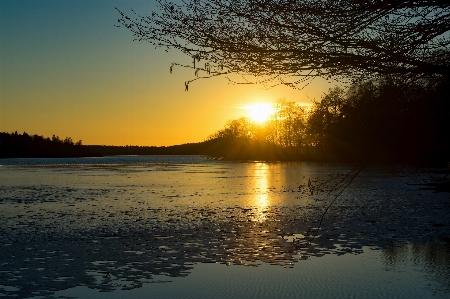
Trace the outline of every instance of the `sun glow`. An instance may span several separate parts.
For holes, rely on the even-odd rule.
[[[248,117],[255,122],[259,123],[263,123],[270,119],[271,115],[275,112],[273,107],[271,104],[265,103],[256,103],[258,104],[249,105],[244,107],[247,111]]]

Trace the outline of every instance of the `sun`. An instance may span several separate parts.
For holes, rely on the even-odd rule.
[[[267,103],[258,103],[256,104],[248,105],[243,108],[247,110],[247,114],[249,118],[255,122],[259,123],[263,123],[269,120],[272,115],[275,111],[272,105]]]

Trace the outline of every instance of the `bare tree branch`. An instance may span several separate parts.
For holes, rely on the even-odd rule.
[[[300,89],[316,77],[352,82],[388,75],[400,76],[411,82],[416,82],[424,79],[434,81],[450,77],[450,2],[442,0],[371,0],[367,1],[345,0],[185,0],[177,3],[166,0],[157,0],[159,11],[142,17],[136,13],[131,18],[119,10],[121,17],[118,22],[131,31],[136,40],[145,41],[167,50],[176,49],[193,58],[193,64],[188,66],[194,69],[196,78],[186,82],[195,81],[200,71],[206,74],[200,78],[237,73],[246,77],[243,82],[229,81],[238,84],[259,83],[269,87],[281,84]],[[206,66],[198,69],[198,63],[206,61]]]

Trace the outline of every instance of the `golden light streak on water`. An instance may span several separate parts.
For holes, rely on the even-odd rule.
[[[268,169],[268,165],[265,163],[257,163],[254,175],[256,179],[255,182],[255,199],[254,205],[257,209],[255,217],[258,221],[264,221],[266,218],[267,207],[268,207],[270,203],[269,194]]]

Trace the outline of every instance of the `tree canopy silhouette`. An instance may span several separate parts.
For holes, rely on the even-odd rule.
[[[228,76],[231,82],[240,84],[261,83],[269,87],[282,84],[301,89],[316,77],[339,80],[345,82],[355,82],[388,75],[400,76],[408,82],[424,81],[428,83],[450,78],[450,2],[446,0],[369,0],[365,1],[345,0],[186,0],[179,2],[157,0],[160,10],[144,17],[136,13],[131,17],[119,10],[121,17],[118,22],[132,32],[136,40],[145,41],[162,48],[179,50],[193,59],[193,63],[188,65],[173,63],[170,70],[176,65],[195,69],[195,77],[185,83],[187,91],[190,82],[202,78],[235,73],[245,76],[238,81]]]

